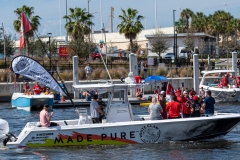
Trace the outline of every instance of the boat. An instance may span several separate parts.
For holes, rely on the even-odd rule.
[[[42,94],[38,95],[26,95],[23,93],[13,93],[11,100],[12,107],[16,107],[18,109],[22,109],[28,111],[38,110],[42,108],[44,104],[49,104],[52,108],[54,100],[54,95],[46,95]]]
[[[132,111],[132,107],[128,100],[127,94],[129,89],[133,89],[138,88],[140,84],[99,84],[77,85],[72,85],[75,90],[95,88],[99,91],[106,91],[108,94],[108,102],[105,111],[106,119],[102,119],[102,123],[92,124],[91,118],[88,114],[86,108],[77,109],[79,115],[79,119],[52,121],[59,124],[59,126],[51,127],[39,127],[40,122],[28,122],[24,127],[19,135],[12,142],[8,141],[5,145],[9,148],[43,147],[90,145],[104,145],[149,143],[156,143],[170,141],[188,141],[212,138],[227,134],[229,132],[240,122],[240,114],[230,113],[218,113],[213,116],[205,117],[184,118],[160,120],[150,120],[150,115],[134,115]],[[125,94],[123,100],[114,101],[114,92],[120,92]]]
[[[200,89],[202,86],[205,91],[210,90],[212,93],[212,98],[213,96],[216,100],[217,101],[240,101],[240,88],[236,88],[232,83],[229,84],[229,86],[224,88],[219,87],[218,84],[217,79],[222,79],[221,75],[230,74],[229,81],[230,82],[232,82],[233,78],[232,77],[234,76],[235,72],[234,70],[212,70],[210,71],[202,71],[203,75],[202,79],[200,83]]]

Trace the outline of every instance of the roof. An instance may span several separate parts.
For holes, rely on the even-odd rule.
[[[193,36],[198,37],[208,37],[215,38],[215,37],[209,34],[202,32],[198,32],[200,33],[194,33]],[[186,37],[187,33],[179,33],[178,32],[177,37]],[[145,37],[148,39],[153,37],[155,35],[153,34],[149,35],[145,35]],[[166,33],[167,36],[170,37],[174,37],[174,34],[170,34]]]
[[[234,73],[236,71],[232,70],[212,70],[210,71],[203,71],[200,73],[206,74],[219,73],[228,73],[226,72],[230,73]]]

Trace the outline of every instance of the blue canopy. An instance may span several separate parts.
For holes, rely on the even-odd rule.
[[[168,82],[169,81],[168,78],[167,78],[163,76],[162,76],[152,75],[154,76],[150,76],[146,78],[145,79],[145,83],[149,83],[150,84],[158,82]]]

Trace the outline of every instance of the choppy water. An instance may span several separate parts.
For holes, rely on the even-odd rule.
[[[126,145],[115,146],[113,145],[91,146],[79,147],[67,147],[59,148],[58,147],[50,148],[17,149],[7,149],[0,146],[0,160],[11,159],[70,159],[82,159],[86,160],[91,159],[155,159],[194,159],[239,159],[240,153],[240,123],[235,129],[228,134],[226,136],[210,140],[193,142],[194,141],[184,142],[168,142],[157,144],[148,144]],[[39,112],[29,112],[21,110],[12,109],[10,104],[0,104],[0,118],[7,120],[10,126],[10,131],[16,135],[18,135],[25,124],[30,121],[35,121],[39,120]],[[64,109],[54,109],[54,120],[67,119],[76,119],[79,118],[73,108],[66,108]],[[240,103],[218,103],[215,108],[220,112],[231,112],[240,113]],[[134,114],[147,114],[147,107],[134,106],[133,109]]]

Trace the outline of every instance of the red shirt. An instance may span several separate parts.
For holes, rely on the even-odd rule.
[[[195,91],[191,91],[190,94],[192,97],[196,95],[196,92]]]
[[[228,81],[227,77],[225,77],[222,79],[222,83],[223,87],[226,87],[228,85]]]
[[[181,90],[176,90],[176,94],[177,98],[179,96],[181,96]]]
[[[182,97],[182,113],[185,114],[191,114],[191,107],[188,101],[188,98],[184,97]]]
[[[37,85],[39,86],[35,85],[33,88],[35,94],[38,95],[40,94],[42,90],[41,86]]]
[[[171,101],[173,102],[169,102],[166,107],[166,109],[169,113],[169,118],[174,118],[182,116],[180,115],[181,109],[181,104],[179,102]]]

